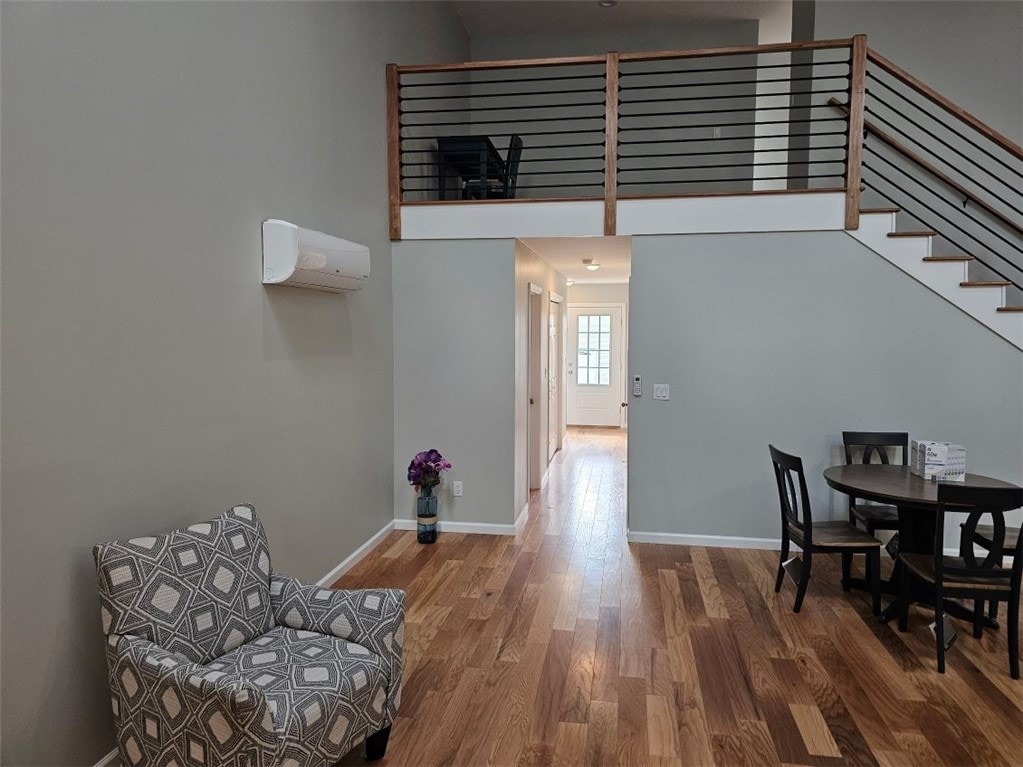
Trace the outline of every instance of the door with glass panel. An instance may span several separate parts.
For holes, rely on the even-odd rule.
[[[604,426],[621,426],[623,366],[622,344],[623,334],[623,311],[621,307],[574,306],[569,308],[569,346],[567,380],[568,406],[568,423],[575,425]]]

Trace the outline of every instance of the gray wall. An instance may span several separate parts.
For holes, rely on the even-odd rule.
[[[565,298],[567,290],[564,277],[523,243],[516,240],[515,247],[514,309],[514,373],[515,377],[514,396],[515,493],[514,511],[517,516],[527,503],[529,487],[528,458],[529,376],[529,308],[530,282],[544,289],[540,296],[542,310],[541,329],[539,335],[541,368],[541,390],[546,392],[546,382],[549,376],[549,335],[546,331],[551,291]],[[549,402],[547,396],[540,396],[537,403],[539,412],[536,417],[543,468],[548,465],[547,459]]]
[[[475,37],[470,40],[472,60],[512,59],[580,55],[600,55],[612,51],[626,52],[660,50],[679,50],[732,45],[757,44],[757,20],[737,20],[733,19],[680,25],[643,26],[573,32],[526,35]]]
[[[779,538],[777,499],[766,444],[803,456],[817,517],[844,517],[846,499],[828,490],[820,474],[825,467],[841,462],[841,430],[909,430],[911,437],[952,441],[966,446],[970,470],[1016,482],[1023,480],[1023,357],[1017,349],[843,233],[773,234],[633,237],[629,373],[644,375],[644,397],[630,398],[629,477],[629,526],[631,531]],[[653,383],[671,384],[671,401],[652,400]]]
[[[878,2],[874,0],[829,0],[816,3],[815,14],[816,39],[826,39],[866,33],[871,47],[976,116],[1018,143],[1023,142],[1023,90],[1020,86],[1020,71],[1023,64],[1023,3],[1013,0],[1000,1],[976,0],[933,0],[910,2]]]
[[[394,439],[394,517],[415,519],[414,495],[405,478],[405,469],[415,453],[434,447],[453,463],[453,469],[439,488],[441,520],[509,525],[514,521],[514,434],[515,362],[512,355],[515,341],[513,286],[515,278],[515,246],[512,240],[479,241],[407,241],[394,244]],[[464,497],[451,497],[451,480],[464,481]]]
[[[3,278],[2,760],[4,764],[92,764],[114,746],[90,545],[102,540],[170,529],[212,516],[238,501],[253,501],[267,526],[276,568],[310,580],[321,577],[392,518],[394,486],[391,268],[386,228],[384,63],[459,59],[468,54],[464,31],[447,5],[416,3],[70,3],[4,3],[2,36]],[[372,250],[372,278],[362,292],[345,296],[260,285],[260,221],[277,216],[367,244]]]

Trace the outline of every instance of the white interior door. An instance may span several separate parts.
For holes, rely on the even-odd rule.
[[[623,362],[623,308],[619,306],[571,306],[569,310],[569,347],[567,376],[568,396],[568,423],[576,425],[605,426],[621,426],[623,396],[622,383],[624,379]]]
[[[548,328],[549,337],[548,348],[548,367],[549,371],[548,386],[548,463],[561,447],[561,379],[563,366],[560,333],[561,323],[560,319],[561,311],[561,304],[551,299],[549,303]]]

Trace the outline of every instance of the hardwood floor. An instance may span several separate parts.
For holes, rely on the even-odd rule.
[[[801,614],[792,614],[793,587],[788,581],[778,596],[772,590],[777,557],[775,552],[625,543],[625,441],[617,430],[575,430],[552,466],[546,486],[531,498],[529,523],[518,538],[443,533],[434,546],[419,546],[412,532],[395,532],[335,586],[340,587],[389,586],[408,591],[404,696],[383,765],[649,765],[659,767],[682,765],[863,765],[902,766],[1023,764],[1023,682],[1009,679],[1005,629],[974,639],[962,623],[944,676],[937,674],[927,611],[914,608],[908,634],[872,619],[867,593],[840,591],[838,557],[815,557],[814,573]],[[764,515],[777,516],[774,498],[764,498]],[[342,763],[361,763],[360,749]]]

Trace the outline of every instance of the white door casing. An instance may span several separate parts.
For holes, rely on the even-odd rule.
[[[563,366],[562,361],[563,357],[561,339],[561,301],[552,293],[549,301],[548,324],[549,339],[548,344],[548,464],[561,447],[561,383]]]

